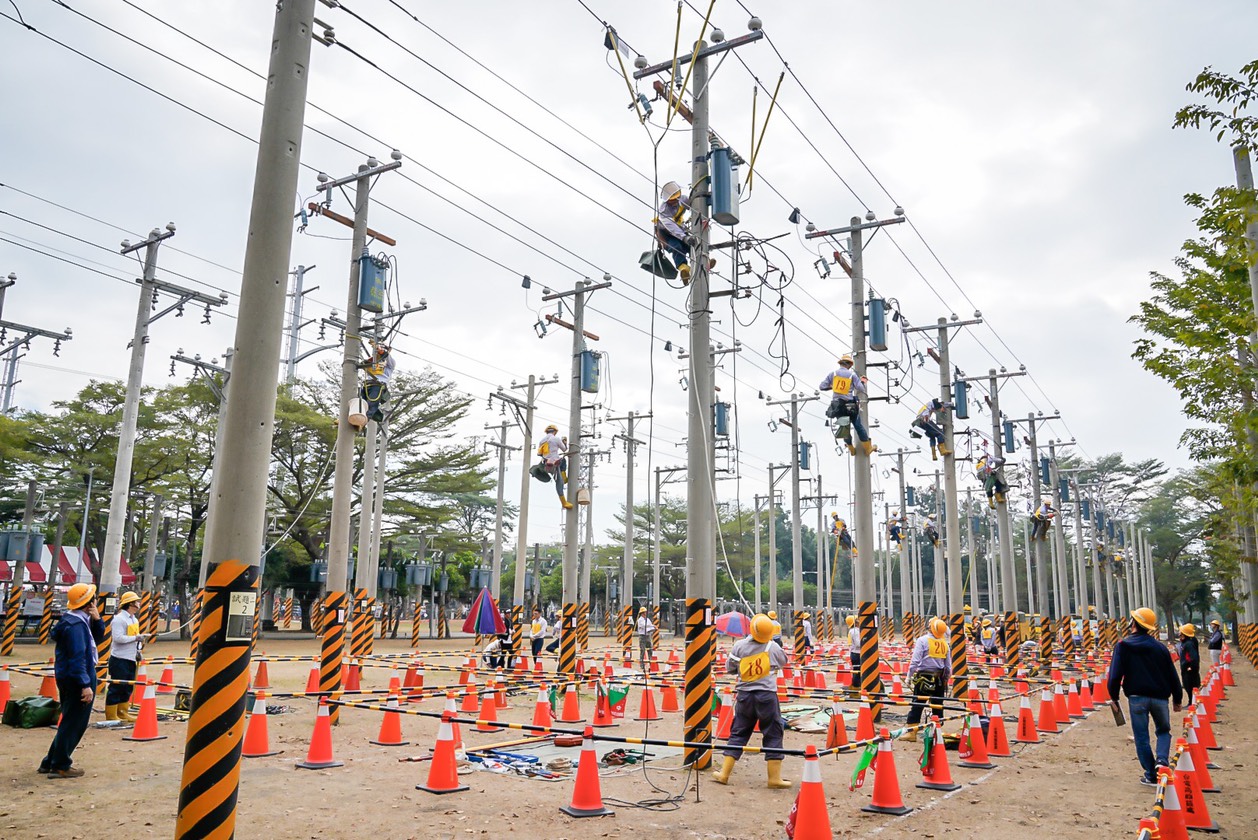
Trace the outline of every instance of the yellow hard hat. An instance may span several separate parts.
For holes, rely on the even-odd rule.
[[[660,194],[661,199],[666,201],[674,199],[681,195],[682,189],[675,181],[669,181],[662,186]]]
[[[942,638],[948,633],[948,627],[946,622],[942,618],[936,617],[930,621],[929,628],[931,634],[937,638]]]
[[[92,601],[96,593],[96,589],[95,585],[84,583],[80,583],[72,586],[68,592],[67,601],[69,610],[79,609],[85,606]]]
[[[772,620],[777,620],[777,614],[775,610],[771,610],[767,612],[767,617]]]
[[[550,424],[545,427],[545,432],[550,433],[558,433],[558,427],[554,424]]]
[[[1188,623],[1181,626],[1180,633],[1185,636],[1191,638],[1195,638],[1196,630],[1195,625],[1191,623]]]
[[[770,616],[762,614],[757,614],[752,618],[751,625],[751,636],[756,642],[765,643],[772,639],[774,630],[772,620]]]
[[[854,615],[848,615],[845,620],[848,627],[854,627],[856,619]]]
[[[806,612],[802,612],[799,619],[804,620],[808,619],[811,617],[810,613]]]
[[[849,354],[843,354],[838,361],[841,364],[854,364],[854,358]]]
[[[1153,610],[1147,607],[1141,607],[1131,611],[1130,615],[1136,623],[1145,629],[1151,631],[1157,631],[1157,622],[1156,615]]]
[[[140,601],[140,596],[134,592],[125,592],[120,598],[119,605],[120,609],[125,608],[130,604]]]
[[[982,626],[987,627],[987,626],[991,626],[992,623],[990,619],[983,618],[982,622]]]
[[[963,607],[963,611],[969,613],[967,612],[972,612],[972,610],[971,605],[967,604],[966,603]]]
[[[1215,619],[1216,620],[1211,620],[1210,625],[1213,626],[1221,626],[1221,622],[1219,620]]]

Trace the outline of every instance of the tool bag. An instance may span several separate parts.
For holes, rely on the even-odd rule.
[[[4,709],[2,720],[3,724],[17,728],[29,729],[55,725],[60,713],[60,705],[57,700],[41,696],[32,696],[17,700],[10,700]]]
[[[552,477],[550,473],[542,463],[532,465],[529,472],[532,476],[543,483],[551,483]]]

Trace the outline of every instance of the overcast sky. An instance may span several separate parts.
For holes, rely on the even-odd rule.
[[[1136,330],[1126,321],[1148,293],[1148,271],[1173,272],[1172,259],[1193,228],[1180,196],[1232,181],[1230,153],[1206,133],[1170,130],[1187,82],[1206,64],[1231,72],[1250,59],[1258,9],[1252,2],[1127,2],[1024,5],[960,2],[750,4],[770,36],[713,65],[711,126],[747,158],[785,61],[791,66],[759,149],[754,190],[744,198],[738,232],[777,240],[770,259],[786,273],[784,337],[789,372],[780,376],[777,292],[758,286],[752,299],[714,304],[714,339],[744,350],[725,357],[716,382],[736,408],[737,480],[720,483],[724,500],[766,492],[766,465],[789,459],[789,430],[767,428],[783,412],[756,399],[812,391],[851,342],[849,285],[839,268],[823,279],[813,264],[835,246],[807,241],[787,219],[793,205],[824,230],[871,211],[885,219],[901,204],[922,238],[905,224],[874,236],[865,255],[867,280],[916,326],[981,309],[985,324],[957,332],[952,359],[969,376],[1025,364],[1032,377],[1009,381],[1000,394],[1006,414],[1062,413],[1040,438],[1076,439],[1088,458],[1115,451],[1185,466],[1177,395],[1129,358]],[[665,136],[663,102],[656,102],[649,133],[639,125],[615,57],[604,48],[601,18],[653,63],[671,59],[677,7],[671,2],[562,2],[402,3],[422,24],[383,0],[354,0],[349,7],[430,64],[423,63],[343,11],[317,8],[341,41],[414,89],[395,82],[342,48],[314,47],[308,111],[304,138],[301,199],[314,194],[314,170],[343,175],[396,146],[408,156],[401,171],[378,180],[370,225],[398,239],[398,299],[429,304],[428,312],[408,317],[395,343],[402,368],[431,366],[477,400],[459,435],[484,434],[487,393],[533,374],[562,376],[542,394],[540,420],[566,424],[570,333],[536,336],[542,286],[568,290],[583,276],[613,275],[613,289],[593,295],[587,323],[606,355],[601,414],[654,411],[651,446],[638,451],[636,498],[647,497],[649,468],[684,464],[685,394],[680,385],[686,294],[641,272],[657,181],[689,182],[690,138],[680,119]],[[258,127],[274,5],[266,2],[68,2],[118,35],[51,1],[16,0],[26,22],[90,60],[8,20],[0,20],[0,74],[6,115],[0,157],[0,271],[18,273],[3,318],[75,334],[56,359],[49,341],[35,341],[21,363],[16,406],[44,410],[96,378],[123,378],[136,306],[136,263],[116,254],[118,242],[174,221],[179,233],[160,250],[160,277],[231,299],[206,327],[197,311],[153,325],[144,382],[164,385],[174,350],[216,357],[232,340],[255,159]],[[901,364],[899,402],[874,405],[875,439],[885,450],[908,445],[911,416],[938,387],[938,366],[914,360],[931,340],[892,332],[887,359]],[[291,265],[314,265],[306,317],[345,310],[349,230],[317,219],[294,242]],[[836,454],[816,401],[805,412],[802,435],[819,444],[812,471],[848,510],[851,459]],[[600,531],[624,499],[626,466],[615,423],[604,423],[596,495]],[[562,520],[551,491],[534,484],[531,538],[558,538]],[[730,37],[745,33],[748,15],[734,0],[718,0],[712,20]],[[687,7],[682,16],[682,47],[697,37],[702,17]],[[508,469],[507,498],[518,499],[519,462]],[[970,425],[987,431],[991,416],[972,406]],[[876,485],[896,486],[882,459]],[[754,73],[764,84],[752,120]],[[301,363],[310,376],[323,353]],[[308,327],[302,349],[319,343]],[[332,209],[353,212],[340,195]]]

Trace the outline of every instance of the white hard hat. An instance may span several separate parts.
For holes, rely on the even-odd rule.
[[[660,196],[661,200],[669,200],[680,195],[682,188],[674,181],[669,181],[662,186]]]

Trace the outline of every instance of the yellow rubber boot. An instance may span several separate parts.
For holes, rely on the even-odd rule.
[[[936,446],[932,445],[931,448],[931,453],[932,461],[937,461],[938,459],[937,450]]]
[[[767,773],[768,776],[767,787],[771,789],[788,789],[792,787],[791,781],[783,779],[781,775],[781,770],[782,760],[779,759],[766,761]]]
[[[566,510],[570,510],[574,507],[572,503],[565,497],[560,497],[562,507]]]
[[[946,456],[953,455],[954,450],[947,448],[946,444],[940,442],[937,447],[939,454]]]
[[[133,723],[137,722],[135,716],[131,714],[131,703],[128,701],[117,705],[117,720]]]
[[[106,721],[115,721],[119,720],[118,710],[119,704],[107,704],[105,707],[105,717]]]
[[[863,450],[866,455],[871,455],[875,451],[877,451],[877,447],[869,440],[865,440],[867,441],[862,441]]]
[[[723,756],[722,765],[720,769],[714,771],[712,775],[714,780],[721,784],[728,784],[728,779],[737,760],[730,756]]]

